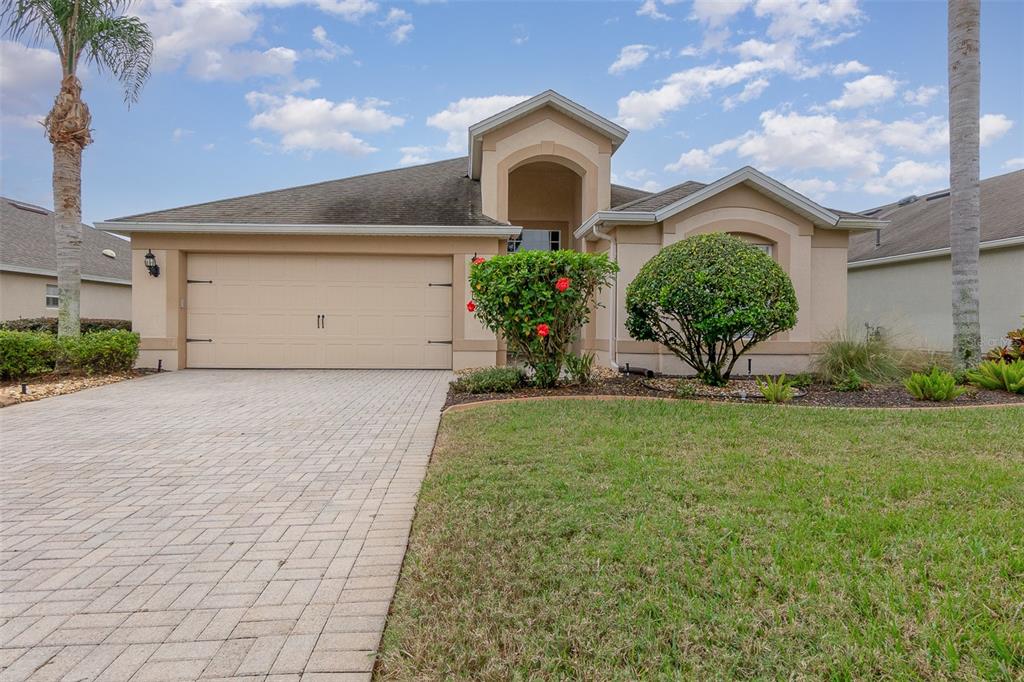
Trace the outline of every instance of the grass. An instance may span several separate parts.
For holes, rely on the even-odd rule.
[[[376,679],[830,679],[1024,679],[1024,452],[1021,446],[1024,408],[935,411],[846,411],[639,401],[550,401],[488,406],[445,416],[421,495],[410,546],[385,634]]]
[[[887,384],[896,383],[914,372],[927,372],[934,366],[949,370],[950,364],[948,354],[917,350],[899,350],[886,334],[871,334],[864,336],[855,336],[839,334],[823,345],[822,352],[815,361],[815,370],[823,382],[834,385],[847,381],[852,371],[857,376],[871,383]]]

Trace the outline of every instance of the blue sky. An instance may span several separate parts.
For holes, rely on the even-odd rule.
[[[688,179],[711,180],[749,163],[829,206],[857,210],[947,185],[946,6],[943,2],[857,2],[853,0],[775,0],[596,2],[429,2],[404,4],[372,0],[146,0],[135,5],[157,36],[153,75],[136,106],[125,108],[115,82],[91,68],[84,73],[85,97],[92,110],[95,142],[85,152],[82,211],[87,222],[139,212],[336,178],[465,154],[465,126],[527,96],[552,88],[632,130],[612,162],[616,182],[656,190]],[[1,186],[4,195],[50,206],[50,150],[36,121],[47,110],[59,80],[54,53],[5,40],[0,46]],[[983,178],[1024,166],[1024,2],[983,2],[982,49]]]

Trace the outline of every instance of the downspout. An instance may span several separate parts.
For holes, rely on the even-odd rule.
[[[618,299],[617,293],[618,283],[618,273],[614,273],[613,278],[609,319],[610,323],[608,336],[609,342],[609,363],[613,369],[618,370],[619,366],[617,362],[617,321]],[[613,262],[617,263],[617,242],[611,235],[600,231],[599,222],[592,227],[592,234],[598,238],[609,242],[609,256]]]

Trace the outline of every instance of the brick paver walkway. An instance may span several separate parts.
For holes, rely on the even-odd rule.
[[[146,378],[0,409],[0,680],[184,680],[226,678],[260,680],[367,680],[402,562],[417,494],[433,443],[449,374],[433,371],[188,371]]]

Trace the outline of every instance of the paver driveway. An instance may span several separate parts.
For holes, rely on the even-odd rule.
[[[433,443],[449,375],[435,371],[186,371],[154,376],[0,410],[0,619],[0,680],[42,679],[175,680],[208,678],[340,680],[368,678],[406,546],[415,500]]]

